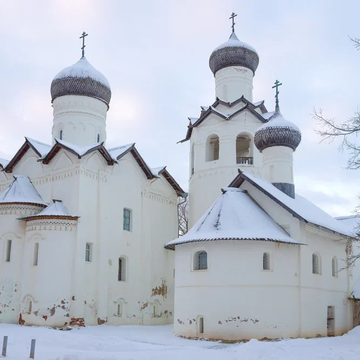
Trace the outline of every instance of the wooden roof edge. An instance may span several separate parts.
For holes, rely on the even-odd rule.
[[[25,138],[25,141],[20,148],[6,166],[5,165],[4,171],[7,173],[11,173],[14,167],[21,159],[30,147],[29,141]]]
[[[30,142],[26,136],[25,138],[26,142],[28,143],[30,147],[34,150],[39,157],[42,157],[42,155],[31,142],[31,140]]]
[[[139,152],[137,150],[135,146],[133,146],[130,151],[133,156],[137,162],[144,172],[148,179],[152,179],[155,178],[151,170],[144,160],[141,156]]]
[[[160,174],[164,176],[165,178],[173,188],[178,196],[180,197],[184,197],[185,192],[177,182],[168,171],[165,166],[159,173],[160,176]]]
[[[2,202],[1,201],[0,206],[5,205],[23,205],[36,206],[45,208],[49,205],[43,204],[32,202],[27,202],[23,201],[23,202],[16,201],[14,202]]]
[[[64,215],[40,215],[36,216],[32,216],[22,217],[18,218],[18,220],[28,221],[37,220],[51,219],[66,220],[76,220],[81,217],[80,216]]]

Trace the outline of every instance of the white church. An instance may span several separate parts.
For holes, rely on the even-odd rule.
[[[185,337],[232,340],[290,337],[338,336],[359,324],[360,266],[343,269],[346,259],[358,249],[353,245],[358,218],[352,216],[335,219],[295,192],[292,155],[301,142],[301,132],[297,126],[284,118],[280,111],[277,80],[275,111],[267,111],[263,101],[253,101],[253,81],[260,57],[254,48],[238,40],[233,24],[231,38],[212,52],[209,64],[215,79],[215,101],[209,106],[201,106],[200,117],[190,119],[184,142],[189,142],[189,233],[178,237],[178,206],[186,194],[165,167],[150,168],[133,143],[111,148],[106,147],[106,116],[112,95],[108,80],[88,62],[84,54],[78,62],[57,74],[50,85],[53,111],[52,145],[28,137],[10,161],[0,159],[0,312],[0,322],[59,327],[93,325],[147,325],[174,324],[174,334]]]

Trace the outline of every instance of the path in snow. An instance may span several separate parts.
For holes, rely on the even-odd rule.
[[[172,326],[124,326],[118,327],[104,326],[89,327],[67,331],[63,331],[40,327],[21,327],[17,325],[0,324],[0,339],[5,335],[9,336],[7,358],[19,360],[28,359],[30,343],[32,338],[37,339],[35,359],[40,360],[107,360],[111,359],[124,360],[178,360],[235,360],[239,359],[248,360],[310,360],[314,359],[339,360],[360,360],[360,326],[343,336],[334,338],[284,340],[276,342],[268,342],[253,340],[246,343],[234,344],[224,344],[216,342],[193,340],[188,340],[176,337],[172,333]]]

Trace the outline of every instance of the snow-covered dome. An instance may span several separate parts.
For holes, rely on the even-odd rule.
[[[261,152],[265,149],[269,147],[276,146],[286,146],[291,148],[295,151],[301,140],[301,133],[299,129],[296,125],[289,121],[284,118],[280,112],[276,111],[270,118],[268,122],[260,127],[256,132],[254,137],[254,141],[256,146]]]
[[[209,64],[210,68],[214,75],[219,70],[231,66],[242,66],[252,70],[254,75],[259,63],[259,57],[255,49],[249,45],[239,40],[234,31],[230,37],[228,41],[217,47],[212,53],[209,60]]]
[[[109,105],[111,97],[111,89],[108,81],[103,74],[97,70],[89,63],[85,57],[82,57],[77,63],[64,69],[56,75],[51,84],[51,96],[53,101],[58,97],[66,95],[80,95],[97,98],[103,101],[108,105]]]

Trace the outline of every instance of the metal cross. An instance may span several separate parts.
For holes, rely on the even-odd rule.
[[[277,79],[276,81],[274,84],[276,84],[271,88],[276,88],[275,100],[276,104],[275,109],[276,112],[279,112],[279,100],[278,96],[279,94],[278,87],[282,85],[282,83],[280,83]]]
[[[84,57],[85,51],[86,50],[84,50],[86,46],[85,45],[85,37],[89,35],[85,33],[87,32],[83,32],[82,35],[81,37],[80,35],[80,40],[81,38],[83,42],[82,46],[81,50],[82,48],[82,57]]]
[[[238,15],[236,14],[233,12],[232,12],[231,16],[228,18],[232,20],[232,31],[234,34],[234,29],[235,23],[234,18]]]

